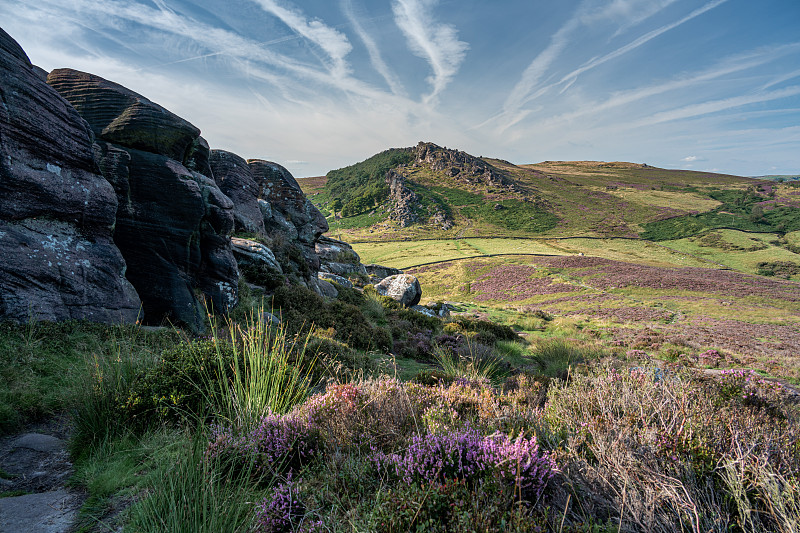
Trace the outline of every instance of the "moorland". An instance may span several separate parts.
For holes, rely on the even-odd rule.
[[[791,183],[652,167],[635,163],[558,162],[518,165],[421,143],[417,148],[390,150],[324,177],[297,180],[328,221],[330,236],[349,243],[363,262],[400,268],[420,281],[423,303],[442,311],[443,319],[405,308],[354,273],[331,300],[297,284],[266,286],[256,273],[245,272],[239,284],[240,305],[224,317],[208,313],[203,334],[172,327],[110,326],[79,322],[0,325],[2,431],[9,435],[35,420],[66,412],[73,422],[70,448],[76,468],[70,483],[87,494],[76,528],[85,531],[325,531],[790,532],[800,527],[800,453],[796,387],[800,381],[800,190]]]

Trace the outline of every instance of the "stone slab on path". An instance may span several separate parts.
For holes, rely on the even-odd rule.
[[[62,488],[54,491],[24,495],[14,497],[0,498],[0,533],[63,533],[69,531],[76,517],[81,506],[81,497]]]
[[[73,471],[65,440],[67,436],[63,421],[54,418],[36,427],[29,427],[27,432],[0,439],[0,467],[6,479],[0,479],[0,493],[8,493],[10,497],[0,497],[0,533],[66,533],[72,530],[85,496],[80,491],[68,490],[64,485]]]

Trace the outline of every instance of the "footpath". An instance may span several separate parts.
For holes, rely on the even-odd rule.
[[[69,488],[65,485],[72,473],[72,466],[66,446],[68,426],[64,419],[54,418],[44,423],[29,427],[25,432],[0,439],[0,533],[65,533],[69,531],[76,519],[84,498],[80,491]]]

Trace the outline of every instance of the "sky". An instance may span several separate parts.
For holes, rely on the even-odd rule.
[[[55,0],[0,0],[0,26],[21,44],[33,63],[47,70],[68,67],[90,72],[128,87],[195,124],[212,146],[250,158],[264,158],[286,166],[296,177],[317,176],[367,158],[387,148],[413,146],[420,140],[520,164],[551,160],[629,161],[663,167],[730,173],[739,175],[800,174],[800,0]]]

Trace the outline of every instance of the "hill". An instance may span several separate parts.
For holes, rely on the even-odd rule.
[[[657,241],[687,238],[718,227],[763,233],[782,233],[800,229],[800,193],[793,182],[769,183],[752,178],[695,171],[664,169],[636,163],[585,161],[546,161],[535,164],[517,165],[502,160],[476,156],[421,141],[415,148],[390,149],[354,165],[329,172],[325,179],[301,180],[301,187],[328,218],[331,230],[355,239],[439,238],[472,237],[564,237],[571,236],[644,238]]]

